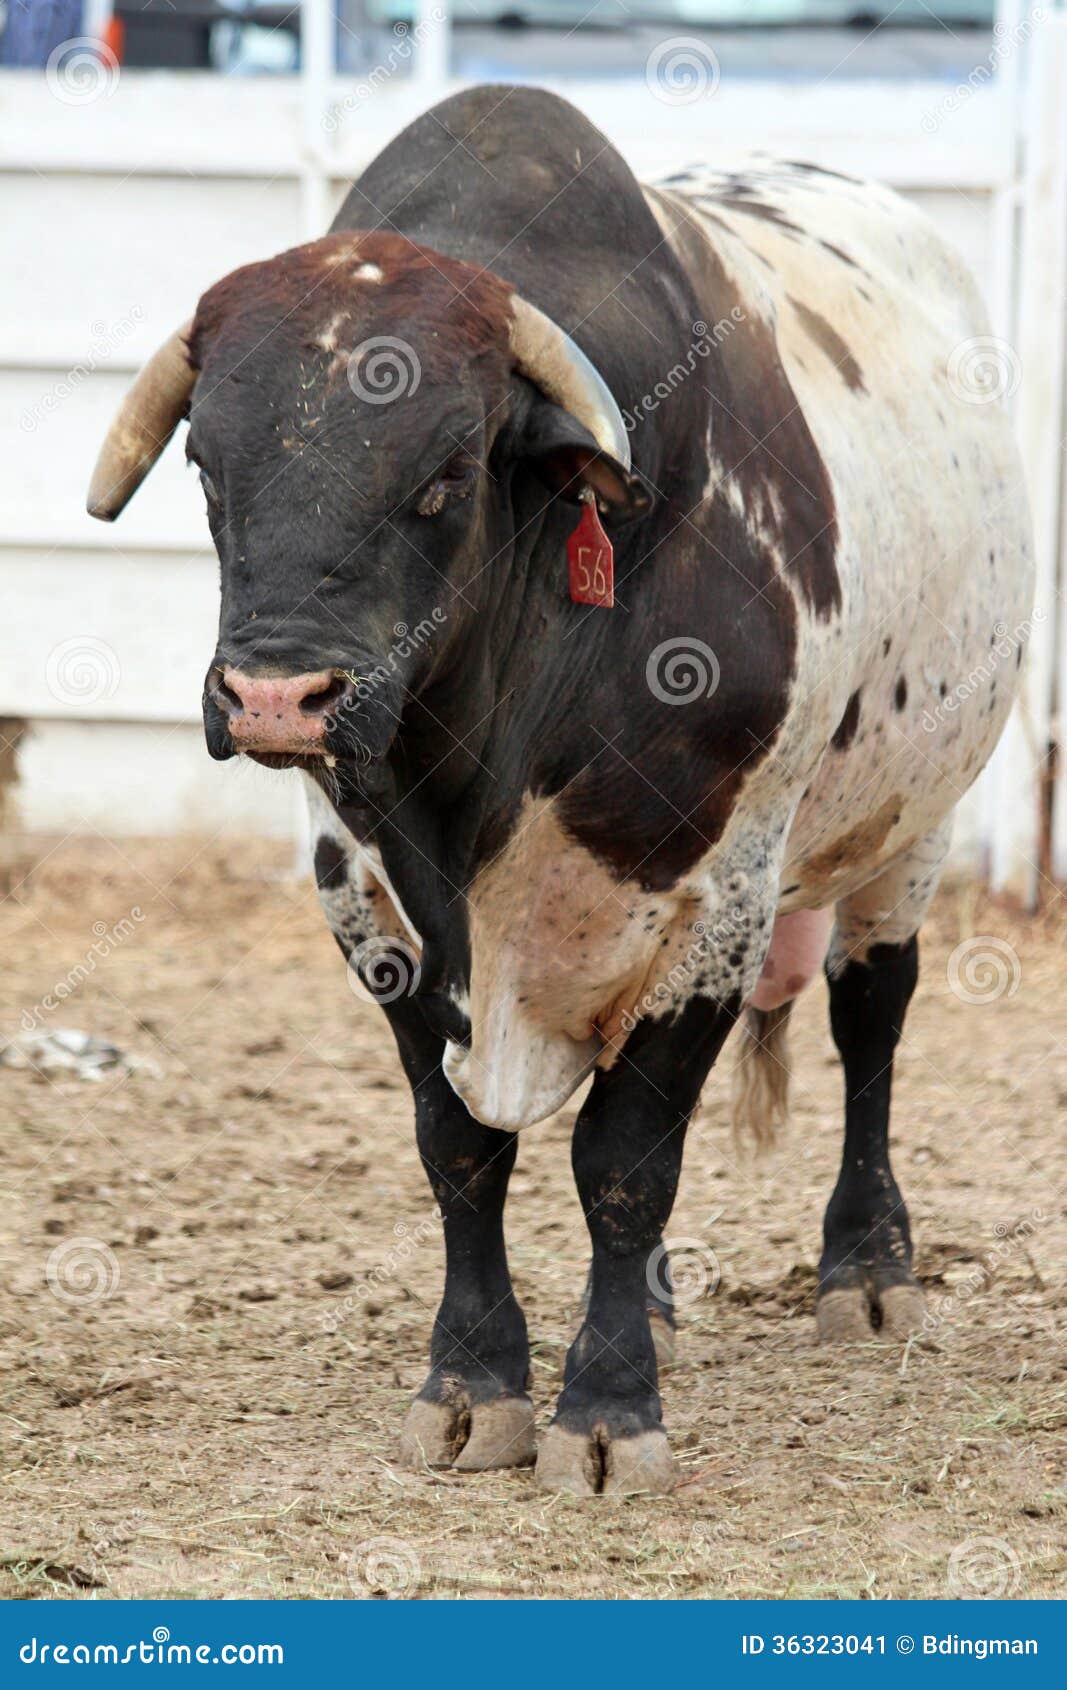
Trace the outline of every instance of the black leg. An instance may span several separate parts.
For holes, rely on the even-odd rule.
[[[535,1454],[533,1408],[527,1393],[529,1354],[525,1319],[513,1293],[506,1258],[503,1218],[508,1182],[516,1154],[516,1135],[485,1128],[473,1120],[441,1071],[442,1041],[428,1029],[417,1004],[408,998],[386,1006],[415,1101],[418,1148],[443,1220],[446,1261],[445,1290],[431,1336],[431,1372],[407,1416],[401,1455],[410,1465],[451,1466],[468,1471],[530,1464]]]
[[[832,1033],[843,1063],[845,1084],[845,1137],[841,1170],[824,1219],[824,1250],[820,1266],[818,1316],[820,1337],[832,1342],[871,1337],[872,1328],[896,1335],[919,1329],[922,1317],[922,1297],[911,1269],[912,1251],[907,1210],[891,1169],[889,1149],[890,1105],[894,1054],[918,975],[918,940],[915,936],[903,944],[875,944],[864,961],[848,961],[837,975],[828,973]]]
[[[580,1494],[668,1490],[673,1482],[673,1464],[663,1427],[655,1350],[649,1319],[649,1257],[660,1241],[675,1199],[687,1123],[708,1072],[734,1021],[737,1006],[723,1007],[695,998],[673,1022],[642,1022],[613,1068],[598,1074],[576,1124],[573,1148],[574,1171],[593,1246],[589,1303],[581,1329],[569,1352],[557,1413],[541,1445],[536,1476],[547,1488]]]

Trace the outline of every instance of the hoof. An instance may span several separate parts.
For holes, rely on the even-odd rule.
[[[675,1465],[665,1432],[657,1428],[628,1438],[611,1438],[601,1425],[588,1434],[571,1431],[555,1423],[545,1433],[537,1458],[536,1479],[541,1488],[582,1497],[646,1494],[667,1494],[675,1484]]]
[[[883,1336],[904,1339],[920,1334],[924,1329],[926,1310],[925,1298],[919,1286],[905,1284],[888,1287],[881,1291],[879,1298],[882,1322],[881,1331]]]
[[[817,1330],[819,1339],[822,1343],[839,1344],[854,1342],[870,1342],[874,1336],[870,1304],[865,1289],[858,1287],[830,1290],[818,1299],[816,1307]]]
[[[880,1337],[889,1340],[905,1339],[922,1331],[925,1306],[923,1294],[918,1285],[898,1284],[879,1289],[854,1286],[831,1289],[819,1296],[816,1308],[817,1330],[820,1342],[832,1344],[870,1342]]]
[[[502,1397],[479,1403],[439,1403],[417,1398],[409,1409],[401,1436],[399,1458],[402,1465],[419,1470],[429,1468],[452,1468],[459,1471],[476,1471],[532,1465],[536,1454],[534,1416],[531,1401],[525,1397]]]

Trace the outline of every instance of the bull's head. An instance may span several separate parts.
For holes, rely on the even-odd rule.
[[[185,416],[190,420],[186,455],[199,469],[221,570],[221,631],[204,692],[208,749],[220,759],[242,750],[271,763],[323,758],[378,760],[389,750],[407,701],[454,669],[472,618],[500,601],[501,577],[516,553],[516,535],[538,515],[515,500],[538,481],[572,500],[591,487],[608,517],[626,518],[645,508],[648,499],[632,471],[623,417],[604,380],[563,329],[495,276],[388,233],[338,233],[229,275],[203,295],[195,317],[160,348],[137,378],[110,430],[93,475],[88,510],[105,521],[117,518]],[[419,628],[432,636],[399,639],[397,630]]]

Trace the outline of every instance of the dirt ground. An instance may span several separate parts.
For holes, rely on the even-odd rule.
[[[0,1044],[25,1028],[75,1027],[112,1040],[142,1065],[95,1081],[0,1066],[0,1596],[194,1597],[553,1596],[897,1597],[1067,1593],[1067,1357],[1064,1350],[1067,1074],[1066,903],[1026,920],[963,890],[943,895],[926,933],[923,976],[897,1066],[896,1155],[933,1316],[926,1338],[830,1351],[815,1345],[812,1306],[822,1210],[836,1175],[840,1136],[839,1080],[820,983],[801,1005],[794,1037],[795,1107],[791,1129],[764,1162],[739,1158],[729,1139],[726,1072],[713,1076],[693,1130],[670,1236],[680,1255],[679,1361],[661,1383],[682,1482],[670,1498],[579,1502],[538,1492],[529,1471],[469,1476],[403,1472],[392,1462],[406,1401],[419,1385],[441,1276],[441,1241],[414,1151],[409,1100],[381,1011],[353,995],[310,888],[264,851],[98,839],[17,846],[13,889],[1,906]],[[557,1390],[586,1259],[586,1234],[569,1172],[571,1109],[524,1135],[508,1213],[512,1268],[533,1336],[534,1396],[542,1425]]]

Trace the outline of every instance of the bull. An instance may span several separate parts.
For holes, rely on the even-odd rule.
[[[659,1265],[693,1106],[734,1024],[743,1023],[741,1116],[766,1137],[783,1111],[788,1007],[825,962],[832,1031],[844,1067],[844,1157],[825,1217],[816,1324],[827,1343],[911,1333],[923,1320],[907,1214],[888,1153],[892,1064],[918,971],[918,931],[939,879],[954,809],[994,748],[1011,704],[1017,664],[983,661],[1029,606],[1032,570],[1023,477],[1004,409],[967,390],[967,359],[987,342],[987,318],[967,270],[930,222],[886,189],[788,159],[694,169],[642,186],[605,138],[566,102],[534,89],[478,88],[445,100],[390,143],[351,189],[327,236],[224,277],[142,371],[105,441],[89,493],[94,516],[116,518],[184,417],[221,567],[221,619],[202,704],[209,752],[299,770],[309,786],[320,898],[340,948],[384,1006],[413,1093],[418,1149],[443,1219],[447,1267],[427,1376],[402,1432],[407,1462],[468,1470],[529,1464],[545,1487],[585,1495],[667,1490],[674,1476],[657,1377],[673,1337],[670,1286]],[[536,1447],[526,1323],[509,1278],[502,1216],[519,1133],[550,1115],[591,1078],[574,1130],[573,1169],[592,1244],[590,1282],[554,1418]],[[964,708],[940,708],[976,672]]]

